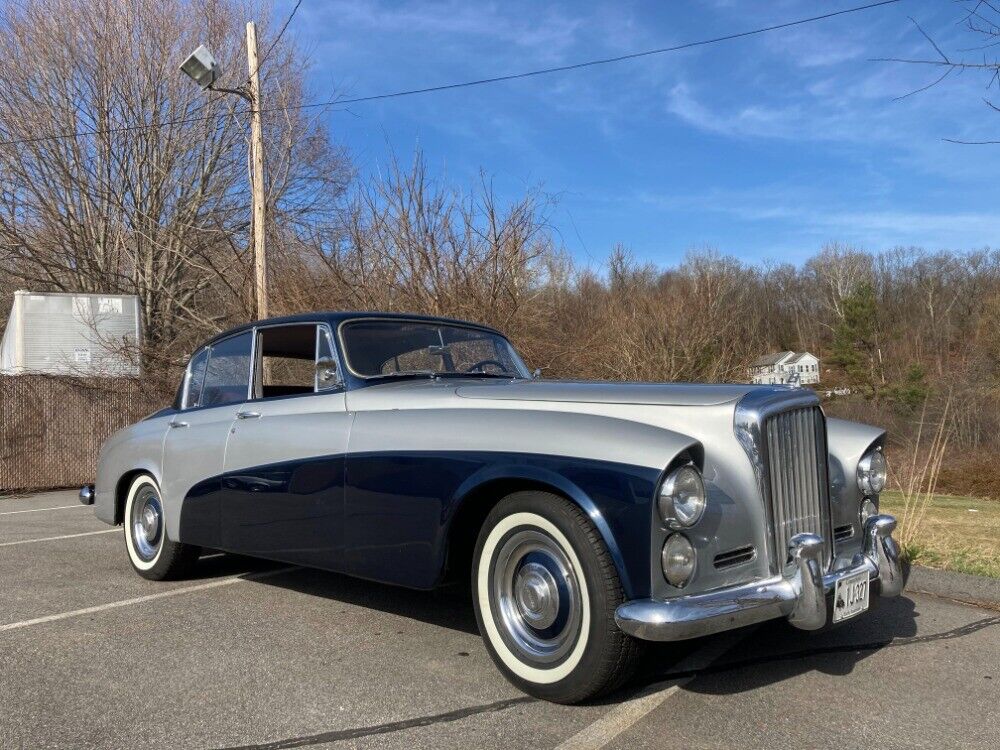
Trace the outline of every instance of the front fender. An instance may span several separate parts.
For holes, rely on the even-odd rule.
[[[861,548],[862,538],[859,511],[863,496],[856,479],[857,466],[862,456],[874,446],[885,444],[886,430],[869,425],[836,418],[827,418],[827,433],[831,510],[834,528],[854,525],[853,537],[837,545],[837,557],[852,555]]]
[[[861,494],[856,481],[856,468],[861,457],[873,446],[883,444],[886,436],[884,429],[864,424],[836,418],[827,418],[827,431],[831,492],[832,496],[839,500],[860,502]]]
[[[648,538],[648,527],[642,528],[642,517],[649,518],[648,511],[639,517],[624,520],[622,511],[608,508],[608,503],[616,503],[613,498],[603,497],[600,506],[590,494],[567,476],[573,470],[564,461],[561,467],[542,466],[536,461],[527,460],[521,463],[499,463],[485,467],[468,478],[459,488],[453,501],[448,506],[454,510],[446,523],[449,528],[458,510],[489,485],[522,481],[527,485],[547,487],[571,500],[586,513],[597,529],[614,562],[625,593],[630,598],[636,596],[633,575],[643,575],[646,564],[637,567],[638,560],[630,567],[628,557],[623,554],[619,539],[640,543],[643,538]],[[643,472],[635,472],[635,467],[610,468],[610,472],[620,471],[622,476],[631,475],[633,488],[638,490],[640,496],[629,498],[629,504],[641,506],[645,495],[647,499],[653,496],[645,491],[655,489],[656,475],[641,476]],[[611,511],[612,521],[618,529],[613,529],[609,522],[607,510]],[[641,545],[633,548],[641,549]]]

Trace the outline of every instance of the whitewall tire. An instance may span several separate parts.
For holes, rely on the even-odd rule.
[[[126,496],[123,518],[126,548],[129,560],[135,571],[145,578],[156,580],[180,577],[186,573],[197,559],[200,551],[197,547],[172,541],[167,535],[166,523],[160,491],[154,479],[149,474],[139,474],[133,479]]]
[[[556,494],[534,491],[515,493],[502,500],[488,516],[479,536],[473,562],[473,589],[477,623],[491,657],[507,678],[527,693],[552,701],[569,703],[584,700],[619,686],[629,676],[638,644],[619,630],[614,622],[614,611],[624,598],[617,570],[596,528],[577,506]]]

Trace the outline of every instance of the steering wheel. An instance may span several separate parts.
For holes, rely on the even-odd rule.
[[[505,372],[505,365],[501,362],[494,359],[484,359],[470,366],[465,372],[470,373],[478,371],[481,372],[485,372],[483,368],[489,365],[493,365],[497,367],[500,372]]]

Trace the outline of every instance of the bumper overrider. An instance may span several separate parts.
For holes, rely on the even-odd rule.
[[[624,603],[616,610],[616,623],[625,633],[644,640],[671,641],[698,637],[785,616],[792,625],[805,630],[819,629],[828,623],[828,601],[838,580],[866,571],[869,575],[871,596],[896,597],[903,591],[904,581],[899,560],[899,548],[891,536],[897,520],[891,515],[877,515],[868,519],[864,528],[864,549],[855,556],[850,565],[824,574],[822,565],[823,543],[818,535],[805,533],[796,535],[789,541],[789,551],[796,567],[791,578],[779,576],[723,589],[666,600],[636,600]]]

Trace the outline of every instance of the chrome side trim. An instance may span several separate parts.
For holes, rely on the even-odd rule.
[[[819,564],[823,547],[822,539],[812,534],[799,534],[791,540],[789,547],[797,569],[792,579],[777,575],[747,584],[700,594],[681,596],[667,600],[635,600],[619,605],[615,617],[620,629],[633,637],[654,641],[672,641],[699,637],[784,616],[796,627],[813,631],[828,623],[829,604],[827,598],[832,595],[838,580],[864,571],[879,584],[877,592],[873,587],[871,594],[889,598],[900,595],[905,583],[899,562],[898,547],[891,536],[897,522],[892,516],[878,515],[869,519],[865,526],[865,549],[855,557],[852,565],[823,575]]]

